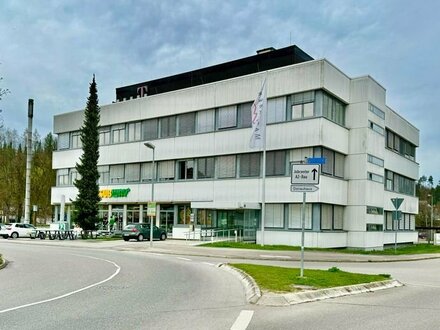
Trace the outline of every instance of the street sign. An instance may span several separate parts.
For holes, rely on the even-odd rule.
[[[315,165],[303,164],[291,164],[291,184],[319,184],[319,169],[320,165],[314,164]]]
[[[404,200],[403,198],[391,198],[391,200],[393,204],[397,211],[398,208],[399,210],[399,208]]]
[[[292,193],[293,192],[314,192],[318,190],[319,189],[317,186],[311,185],[300,185],[294,184],[296,185],[291,185],[290,189]]]
[[[317,157],[315,158],[307,158],[307,164],[325,164],[326,162],[326,158],[322,157]]]
[[[156,215],[156,202],[148,202],[147,211],[147,216],[155,217]]]

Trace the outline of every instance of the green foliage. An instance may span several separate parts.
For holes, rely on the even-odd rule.
[[[296,268],[289,268],[281,267],[246,264],[232,264],[230,265],[242,270],[252,277],[257,283],[261,289],[276,292],[294,292],[299,290],[298,286],[305,286],[319,289],[367,283],[379,281],[388,280],[390,276],[378,275],[371,275],[345,272],[334,267],[327,270],[318,270],[304,269],[304,277],[300,277],[300,269]],[[330,271],[330,269],[337,269],[337,271]]]
[[[95,230],[95,224],[98,220],[98,204],[100,200],[99,193],[99,187],[98,183],[99,175],[97,167],[99,156],[99,129],[100,111],[98,103],[98,98],[95,78],[94,76],[89,89],[89,95],[85,111],[85,117],[83,125],[81,128],[81,138],[83,153],[79,161],[75,166],[80,178],[75,180],[74,184],[78,189],[78,194],[77,199],[73,202],[75,210],[75,219],[77,224],[84,230]]]
[[[339,272],[340,270],[340,269],[336,267],[332,267],[328,269],[328,272]]]

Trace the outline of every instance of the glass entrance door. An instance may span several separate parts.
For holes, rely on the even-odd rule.
[[[122,231],[123,223],[123,209],[112,208],[112,215],[109,222],[110,226],[110,231]]]
[[[160,212],[160,227],[166,229],[167,233],[167,235],[171,234],[172,232],[174,217],[174,211],[170,211],[162,210]]]

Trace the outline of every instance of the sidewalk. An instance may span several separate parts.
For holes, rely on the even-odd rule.
[[[108,241],[90,240],[50,240],[30,239],[2,240],[0,242],[0,250],[2,242],[9,242],[19,244],[55,246],[86,248],[97,249],[106,249],[122,251],[136,251],[148,253],[156,253],[193,256],[214,257],[232,259],[265,260],[294,261],[300,261],[301,257],[300,251],[280,251],[220,248],[201,247],[199,241],[190,241],[169,239],[165,241],[154,241],[151,249],[149,241],[138,242],[133,240],[128,242],[121,240]],[[304,256],[305,261],[312,262],[386,262],[409,261],[440,258],[440,254],[398,255],[366,255],[342,253],[314,251],[305,251]]]

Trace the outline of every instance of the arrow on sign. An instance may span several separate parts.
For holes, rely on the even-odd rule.
[[[313,180],[317,179],[316,178],[317,169],[316,171],[315,167],[312,171],[313,175]]]

